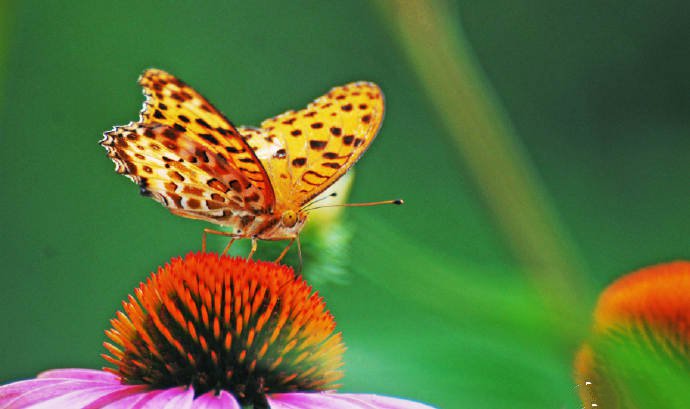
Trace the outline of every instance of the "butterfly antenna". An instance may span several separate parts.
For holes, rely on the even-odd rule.
[[[334,192],[328,195],[314,200],[310,202],[301,209],[304,210],[308,210],[309,207],[317,203],[327,199],[331,197],[335,197],[337,196],[337,192]]]
[[[388,204],[401,205],[405,202],[401,199],[393,199],[395,200],[390,200],[374,202],[361,203],[357,203],[341,204],[320,206],[306,209],[308,211],[320,209],[324,208],[337,207],[362,207],[371,206],[384,205]]]

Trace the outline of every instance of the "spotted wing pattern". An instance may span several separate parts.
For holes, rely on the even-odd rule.
[[[274,187],[274,191],[277,203],[283,204],[290,203],[293,199],[291,190],[285,189],[275,188],[275,186],[279,186],[289,185],[291,174],[291,170],[288,165],[286,144],[281,135],[270,134],[265,130],[260,128],[248,127],[238,127],[238,132],[242,135],[246,142],[254,152],[257,157],[262,163]]]
[[[260,162],[248,147],[231,122],[227,119],[202,96],[186,84],[169,73],[156,69],[149,69],[144,72],[139,80],[146,98],[140,117],[140,123],[160,123],[181,130],[189,130],[188,134],[198,144],[210,154],[219,153],[227,156],[232,164],[259,190],[265,192],[259,203],[261,208],[266,209],[273,205],[273,193],[270,181]]]
[[[108,150],[108,156],[116,163],[116,171],[124,174],[140,186],[142,194],[149,195],[167,207],[174,213],[187,217],[206,220],[221,224],[229,224],[233,215],[260,214],[270,212],[276,201],[269,178],[260,162],[232,124],[198,93],[178,79],[163,71],[152,69],[146,71],[140,79],[146,98],[139,122],[117,127],[106,133],[101,143]]]
[[[229,224],[235,216],[239,217],[260,211],[247,203],[249,198],[244,195],[247,185],[238,178],[240,174],[228,164],[227,159],[209,155],[199,158],[193,145],[182,147],[170,141],[170,132],[178,132],[164,125],[132,123],[107,132],[102,144],[115,164],[117,172],[123,174],[139,185],[141,194],[152,198],[169,208],[171,212],[186,217],[205,220],[220,224]]]
[[[271,180],[278,204],[295,204],[287,207],[300,207],[321,193],[341,177],[357,161],[370,145],[380,128],[384,113],[384,97],[378,86],[367,82],[358,82],[334,88],[327,94],[319,98],[300,111],[289,111],[263,122],[260,129],[240,128],[240,132],[262,162]]]

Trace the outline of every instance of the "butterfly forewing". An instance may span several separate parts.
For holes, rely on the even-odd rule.
[[[230,122],[225,119],[210,103],[190,87],[171,75],[159,70],[152,69],[146,71],[140,79],[146,98],[139,122],[117,127],[106,133],[101,143],[108,150],[108,155],[116,164],[116,170],[126,175],[141,186],[142,194],[149,195],[177,214],[228,225],[233,214],[269,214],[276,201],[268,176],[254,153]]]
[[[370,145],[380,128],[384,112],[384,100],[382,92],[376,84],[365,82],[357,82],[333,89],[327,94],[319,98],[300,111],[289,111],[276,117],[264,121],[261,126],[262,133],[257,140],[258,149],[268,149],[266,145],[271,145],[277,154],[262,160],[267,170],[277,196],[280,201],[287,200],[300,207],[325,190],[343,175],[360,157]]]
[[[239,171],[241,184],[251,186],[245,195],[250,198],[258,196],[258,200],[250,201],[252,205],[266,211],[274,205],[274,198],[272,186],[260,162],[238,133],[233,125],[199,93],[174,76],[158,69],[149,69],[143,73],[139,80],[146,98],[141,114],[141,123],[153,123],[167,125],[184,137],[180,142],[193,150],[199,160],[204,161],[206,156],[216,155],[221,161],[225,159],[233,167]]]
[[[282,205],[289,204],[295,199],[291,196],[292,190],[284,187],[291,186],[290,181],[292,176],[291,169],[288,165],[288,155],[285,143],[282,136],[270,133],[264,129],[249,127],[239,127],[238,130],[261,162],[268,175],[274,188],[274,193],[276,198],[276,202]]]

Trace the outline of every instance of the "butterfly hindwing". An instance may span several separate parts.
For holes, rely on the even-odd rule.
[[[202,164],[194,163],[189,159],[193,155],[189,150],[171,146],[165,133],[169,131],[169,127],[162,125],[147,125],[132,123],[107,132],[102,144],[115,164],[117,172],[123,174],[139,185],[142,195],[149,196],[170,209],[174,213],[187,217],[221,223],[234,215],[243,215],[252,212],[246,206],[240,182],[234,182],[232,169],[221,160],[214,158]],[[204,166],[215,169],[228,170],[223,176],[208,173]]]

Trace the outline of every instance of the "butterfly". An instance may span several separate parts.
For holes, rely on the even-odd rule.
[[[289,111],[262,122],[260,127],[237,127],[199,93],[176,77],[159,69],[148,69],[138,78],[146,97],[139,121],[116,127],[106,132],[100,143],[115,164],[115,170],[139,185],[141,194],[152,198],[166,207],[174,214],[230,227],[229,231],[204,229],[201,248],[205,250],[207,233],[232,237],[225,250],[238,238],[252,238],[251,256],[256,249],[257,240],[291,240],[276,262],[281,260],[295,239],[299,240],[299,234],[307,219],[310,204],[349,170],[368,148],[377,134],[384,116],[384,97],[379,87],[371,82],[357,82],[334,88],[299,111]],[[371,204],[395,203],[401,205],[402,199]]]

